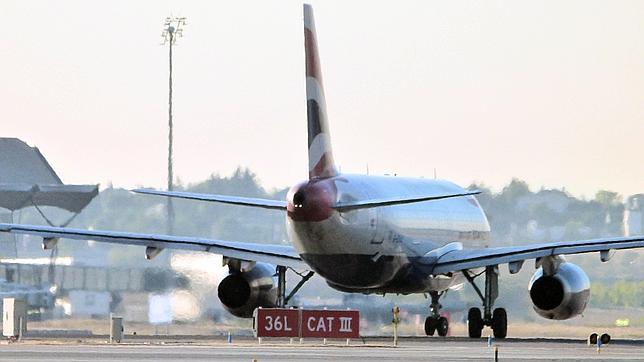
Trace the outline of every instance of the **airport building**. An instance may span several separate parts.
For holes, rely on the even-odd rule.
[[[644,194],[636,194],[627,198],[624,210],[624,232],[625,236],[643,235],[644,227],[644,219],[642,213],[644,210]]]

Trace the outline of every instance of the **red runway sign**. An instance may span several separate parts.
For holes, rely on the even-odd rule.
[[[256,310],[254,325],[257,337],[299,337],[300,321],[300,310],[292,309],[275,309],[260,308]]]
[[[302,337],[327,338],[359,338],[359,312],[354,310],[303,310],[301,317],[301,327]]]
[[[359,311],[353,310],[311,310],[268,308],[260,308],[256,310],[254,324],[255,333],[257,337],[290,337],[313,338],[335,338],[339,339],[352,338],[359,338]]]

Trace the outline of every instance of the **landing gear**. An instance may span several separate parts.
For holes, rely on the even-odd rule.
[[[431,316],[428,316],[425,321],[424,327],[426,335],[429,336],[433,336],[436,329],[436,322],[437,322],[435,318]]]
[[[437,292],[433,291],[429,293],[432,301],[430,305],[430,310],[432,314],[426,318],[425,323],[425,333],[429,336],[433,336],[435,331],[441,337],[447,336],[449,328],[449,321],[444,317],[440,316],[440,306],[439,299],[443,294],[445,292]]]
[[[278,292],[276,304],[279,308],[284,308],[286,305],[286,274],[287,268],[284,266],[277,266],[276,271],[278,278]]]
[[[310,271],[306,274],[302,274],[292,269],[290,269],[301,277],[301,279],[288,296],[286,296],[286,275],[287,267],[283,266],[276,266],[276,274],[278,281],[277,289],[278,289],[277,295],[276,306],[280,308],[284,308],[301,287],[314,275],[314,271]]]
[[[449,327],[449,323],[447,319],[446,318],[441,316],[442,317],[439,317],[436,329],[438,335],[442,337],[443,337],[447,336]]]
[[[427,336],[433,336],[436,331],[437,335],[443,337],[447,335],[449,328],[449,324],[448,320],[444,317],[440,317],[436,318],[432,316],[428,316],[425,321],[425,332]]]
[[[502,339],[507,336],[507,314],[505,308],[498,308],[494,310],[491,321],[486,323],[482,317],[481,312],[479,308],[470,308],[468,315],[468,334],[470,338],[480,338],[482,334],[482,330],[485,325],[491,326],[495,338]]]
[[[492,312],[493,305],[498,295],[498,266],[487,266],[485,269],[485,290],[483,295],[474,280],[478,276],[471,276],[467,270],[463,272],[465,276],[480,297],[483,303],[484,312],[482,317],[480,308],[471,308],[468,312],[468,334],[470,338],[480,338],[482,334],[482,330],[486,325],[491,327],[495,338],[502,339],[507,336],[507,314],[505,309],[501,308],[497,308]]]
[[[492,325],[491,325],[495,338],[502,339],[506,337],[507,333],[507,314],[505,308],[498,308],[493,311]]]
[[[484,326],[483,320],[481,316],[481,312],[479,308],[470,308],[468,312],[468,334],[470,338],[480,338],[482,334],[482,330]]]

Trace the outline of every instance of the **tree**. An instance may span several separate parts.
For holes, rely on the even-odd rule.
[[[601,190],[596,193],[595,197],[595,201],[599,202],[601,204],[607,209],[613,206],[620,205],[622,201],[622,196],[615,192],[605,190]]]

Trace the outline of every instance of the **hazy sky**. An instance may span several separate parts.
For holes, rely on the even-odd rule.
[[[344,172],[364,173],[367,163],[372,174],[397,173],[401,175],[433,177],[435,167],[439,176],[465,186],[476,180],[498,189],[514,176],[527,180],[531,186],[564,187],[575,195],[592,196],[599,189],[611,189],[627,195],[644,191],[644,1],[417,1],[313,1],[335,158]],[[17,137],[39,147],[66,183],[112,183],[119,187],[147,186],[163,187],[166,181],[167,113],[167,48],[160,45],[163,19],[171,13],[188,17],[188,24],[175,52],[175,174],[184,182],[201,181],[213,173],[229,175],[239,164],[253,169],[267,188],[287,186],[307,176],[302,11],[301,1],[28,1],[1,0],[2,27],[0,34],[2,137]]]

